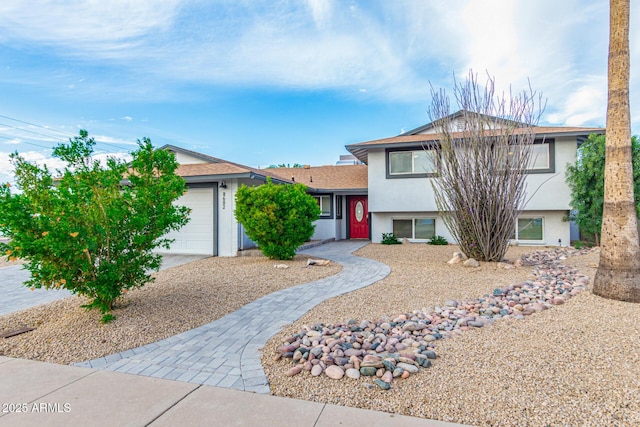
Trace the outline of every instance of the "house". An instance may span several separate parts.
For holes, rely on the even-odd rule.
[[[367,165],[323,166],[319,167],[258,169],[166,144],[163,148],[174,154],[179,165],[176,173],[185,179],[188,191],[176,202],[191,209],[190,222],[178,231],[170,232],[167,237],[174,240],[169,249],[159,249],[161,253],[210,255],[215,256],[235,256],[240,251],[256,246],[246,235],[242,226],[235,220],[235,193],[241,185],[256,186],[264,183],[270,177],[272,182],[284,184],[302,183],[308,187],[308,192],[316,198],[322,213],[316,224],[313,240],[360,238],[369,239],[368,217],[366,215]]]
[[[315,224],[315,232],[312,239],[317,240],[333,239],[337,240],[362,238],[369,239],[369,223],[366,215],[367,207],[367,166],[362,164],[357,165],[344,165],[295,168],[276,168],[268,169],[269,173],[283,180],[288,179],[296,183],[301,183],[308,187],[308,192],[317,199],[320,209],[320,217]]]
[[[346,147],[353,155],[368,166],[368,205],[371,224],[371,241],[380,242],[383,233],[394,232],[396,236],[416,242],[425,242],[436,235],[444,236],[448,241],[455,241],[447,229],[437,209],[431,180],[437,179],[437,171],[423,149],[438,142],[437,123],[430,123],[394,137],[352,144]],[[570,223],[563,221],[570,209],[570,189],[565,180],[566,164],[575,162],[578,147],[591,133],[604,134],[605,128],[557,127],[535,126],[533,130],[535,137],[532,160],[526,176],[527,205],[515,224],[514,242],[525,245],[568,245],[570,241]],[[454,129],[462,129],[462,113],[458,112],[448,117]],[[499,128],[501,120],[493,117],[493,124]],[[461,132],[452,132],[453,137],[463,137]]]
[[[453,238],[446,228],[436,206],[431,180],[437,179],[437,171],[429,163],[423,147],[438,143],[437,124],[430,123],[398,136],[348,145],[347,150],[358,160],[331,166],[257,169],[170,145],[161,147],[174,153],[180,166],[177,171],[187,182],[188,192],[177,202],[191,208],[191,220],[185,227],[166,236],[175,240],[167,252],[179,254],[200,254],[218,256],[235,256],[241,251],[255,247],[234,216],[236,191],[241,185],[256,186],[271,178],[273,182],[285,184],[302,183],[308,187],[308,193],[316,197],[322,214],[315,224],[314,240],[368,239],[380,243],[383,233],[393,232],[399,237],[415,242],[426,242],[435,235],[441,235],[453,242]],[[555,127],[536,126],[534,130],[535,136],[534,152],[535,158],[527,172],[526,182],[529,202],[515,225],[514,241],[524,245],[567,245],[570,241],[570,223],[563,220],[569,211],[570,190],[565,181],[566,164],[575,162],[578,145],[592,133],[605,134],[603,128]],[[450,117],[454,126],[461,115],[456,113]]]

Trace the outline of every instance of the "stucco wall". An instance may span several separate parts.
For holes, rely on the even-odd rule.
[[[179,152],[174,152],[175,156],[176,159],[179,164],[185,164],[183,165],[192,164],[198,164],[207,163],[207,162],[203,160],[196,157],[191,156],[187,154]]]
[[[570,239],[570,223],[562,220],[568,211],[526,211],[522,213],[521,217],[541,217],[544,219],[543,234],[544,241],[534,243],[528,242],[519,243],[524,246],[559,246],[557,245],[568,246]],[[381,241],[382,233],[388,233],[393,231],[393,227],[392,220],[404,218],[435,218],[435,233],[446,238],[450,243],[456,242],[449,232],[439,214],[433,210],[429,212],[412,212],[372,213],[372,242],[377,243]]]
[[[322,240],[336,237],[335,233],[336,231],[336,220],[327,218],[328,219],[319,219],[314,222],[315,227],[315,231],[312,237],[312,240]]]
[[[235,194],[238,188],[238,179],[227,179],[225,182],[228,188],[218,188],[218,256],[236,256],[239,247],[238,240],[238,224],[234,216],[235,206]]]
[[[414,212],[437,211],[433,189],[430,182],[432,178],[386,178],[385,149],[375,149],[370,151],[368,155],[369,163],[369,211],[374,212]],[[575,162],[577,147],[576,137],[555,139],[555,173],[528,174],[526,181],[527,203],[526,210],[569,210],[570,190],[565,181],[566,164]]]

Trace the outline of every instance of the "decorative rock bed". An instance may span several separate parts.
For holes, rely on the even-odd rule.
[[[286,338],[284,344],[278,348],[275,359],[290,358],[294,365],[285,375],[292,376],[307,370],[312,376],[325,375],[333,379],[375,377],[373,383],[384,390],[389,390],[393,381],[418,372],[420,368],[429,368],[436,357],[435,347],[438,340],[456,336],[467,330],[491,325],[496,320],[509,318],[522,319],[527,316],[562,304],[588,286],[588,277],[562,264],[567,257],[584,254],[590,250],[576,250],[568,248],[558,248],[548,251],[536,251],[522,256],[511,265],[516,267],[533,266],[533,278],[507,287],[494,289],[492,294],[486,294],[480,298],[465,300],[447,300],[443,305],[402,314],[391,318],[383,318],[376,321],[365,320],[360,322],[352,319],[346,323],[305,326],[303,330]],[[368,382],[367,387],[376,387]]]

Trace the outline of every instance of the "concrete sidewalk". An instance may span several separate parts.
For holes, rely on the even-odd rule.
[[[24,269],[22,265],[14,265],[6,267],[0,268],[0,299],[0,316],[12,313],[60,299],[74,296],[71,292],[65,289],[53,289],[47,290],[42,288],[31,290],[22,284],[30,278],[30,272]],[[205,258],[207,256],[195,255],[170,255],[164,254],[162,264],[160,270],[170,268],[190,262]]]
[[[0,356],[0,425],[7,427],[52,426],[158,426],[249,426],[308,427],[361,425],[369,427],[452,427],[460,425],[374,411],[285,398],[189,383],[100,370],[11,358]]]

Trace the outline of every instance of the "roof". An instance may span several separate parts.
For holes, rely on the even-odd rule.
[[[263,171],[273,174],[281,179],[291,180],[297,183],[301,183],[313,190],[319,191],[328,190],[367,190],[368,184],[367,165],[337,165],[335,166],[303,167],[304,168],[270,168]]]
[[[234,164],[224,162],[226,163],[207,163],[191,164],[179,165],[176,173],[182,177],[206,175],[220,175],[243,174],[251,172],[250,168],[245,168]]]
[[[310,190],[315,192],[341,190],[345,191],[354,190],[367,190],[367,165],[328,166],[297,168],[278,168],[258,169],[195,152],[171,145],[164,145],[161,149],[187,154],[202,160],[208,163],[181,164],[176,171],[178,175],[184,177],[189,183],[208,182],[232,178],[250,178],[264,181],[270,176],[275,182],[294,183],[301,183],[307,186]]]
[[[526,123],[516,121],[505,118],[497,117],[475,112],[471,112],[467,110],[460,110],[443,118],[435,120],[419,127],[400,134],[403,135],[411,135],[425,132],[425,131],[434,129],[444,121],[452,121],[468,114],[478,118],[481,117],[490,122],[496,122],[518,126],[527,126]]]
[[[189,182],[209,182],[222,179],[234,178],[247,178],[263,180],[270,176],[278,181],[291,183],[290,179],[282,179],[279,177],[271,174],[266,170],[262,170],[210,156],[168,144],[159,148],[175,152],[180,152],[202,160],[208,163],[183,164],[179,164],[176,174],[185,178]]]
[[[347,145],[346,148],[360,160],[367,163],[368,151],[371,148],[381,148],[404,147],[419,146],[423,143],[432,143],[439,140],[439,133],[417,134],[412,134],[404,133],[397,136]],[[585,138],[592,133],[601,134],[605,133],[605,128],[567,127],[537,126],[530,127],[536,136],[550,138],[564,136],[574,136],[580,138]],[[454,138],[465,138],[465,132],[454,132],[450,134]],[[516,128],[511,132],[526,132],[528,128]],[[497,133],[499,130],[487,131],[489,135],[493,132]],[[426,125],[417,129],[423,129]]]

